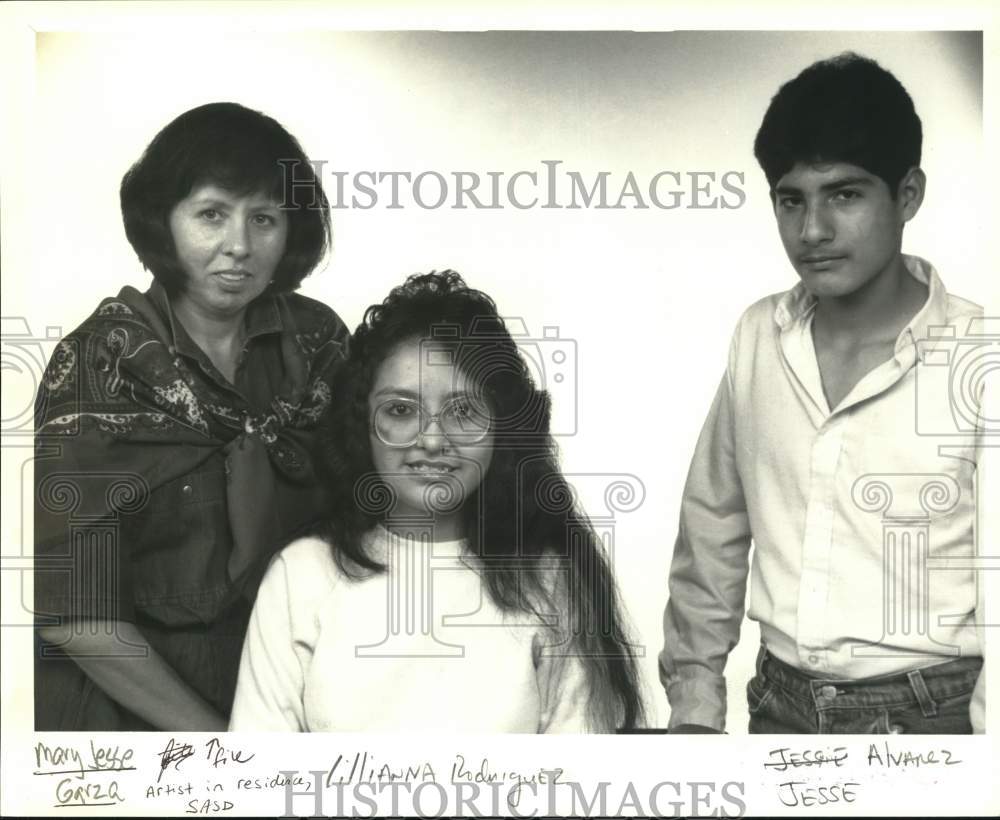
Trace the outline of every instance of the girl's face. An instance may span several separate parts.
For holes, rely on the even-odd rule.
[[[433,520],[435,540],[445,540],[465,537],[460,519],[464,503],[480,485],[491,462],[494,447],[491,415],[475,388],[460,369],[447,362],[449,352],[415,337],[398,345],[377,370],[369,398],[369,438],[374,466],[397,498],[389,519]]]

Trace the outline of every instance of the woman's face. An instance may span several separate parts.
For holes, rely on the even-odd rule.
[[[209,316],[240,316],[249,303],[266,290],[284,253],[288,232],[288,215],[269,197],[261,192],[241,196],[211,183],[198,185],[170,211],[169,223],[178,260],[186,275],[185,288],[177,299],[183,306]]]
[[[493,456],[493,436],[489,411],[462,371],[446,363],[415,338],[397,346],[378,368],[369,398],[369,437],[374,465],[383,480],[395,493],[396,503],[390,517],[415,517],[422,520],[433,518],[435,539],[444,540],[465,537],[461,523],[461,507],[483,480]]]

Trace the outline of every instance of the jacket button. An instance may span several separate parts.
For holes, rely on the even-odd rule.
[[[182,493],[186,496],[190,496],[193,492],[193,487],[189,484],[185,484],[182,488]]]
[[[899,734],[903,733],[903,727],[898,724],[891,724],[889,727],[889,732],[892,734]]]

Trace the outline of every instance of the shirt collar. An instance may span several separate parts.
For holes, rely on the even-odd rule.
[[[205,354],[193,340],[181,322],[174,315],[168,294],[160,282],[154,281],[146,295],[167,319],[171,337],[170,341],[176,352],[190,357],[199,358]],[[267,294],[255,300],[248,308],[245,317],[246,336],[247,340],[266,334],[283,332],[284,328],[276,296]]]
[[[928,286],[928,297],[923,306],[901,331],[897,338],[894,349],[896,356],[915,347],[918,340],[926,344],[928,339],[932,337],[932,329],[947,324],[947,292],[936,271],[930,263],[919,257],[903,254],[902,259],[907,272],[920,282]],[[806,289],[800,281],[780,299],[774,313],[774,321],[783,333],[795,325],[808,319],[815,308],[816,300]]]
[[[390,531],[380,522],[367,536],[366,548],[370,557],[383,562],[387,561],[389,548],[394,545],[410,550],[414,549],[422,540],[428,544],[436,564],[454,562],[470,565],[468,562],[471,558],[468,553],[469,545],[468,539],[437,540],[432,538],[433,528],[415,524],[412,532],[407,533],[403,527],[401,531]]]

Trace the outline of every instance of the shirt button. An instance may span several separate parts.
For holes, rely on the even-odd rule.
[[[189,484],[185,484],[182,488],[182,493],[186,496],[190,496],[193,492],[193,487]]]
[[[898,724],[891,724],[888,731],[892,734],[899,734],[903,733],[903,727]]]
[[[837,690],[835,686],[829,685],[824,685],[820,690],[820,695],[825,699],[832,700],[836,698],[837,694]]]
[[[820,659],[819,659],[818,655],[813,654],[808,657],[808,662],[813,665],[817,665]]]

